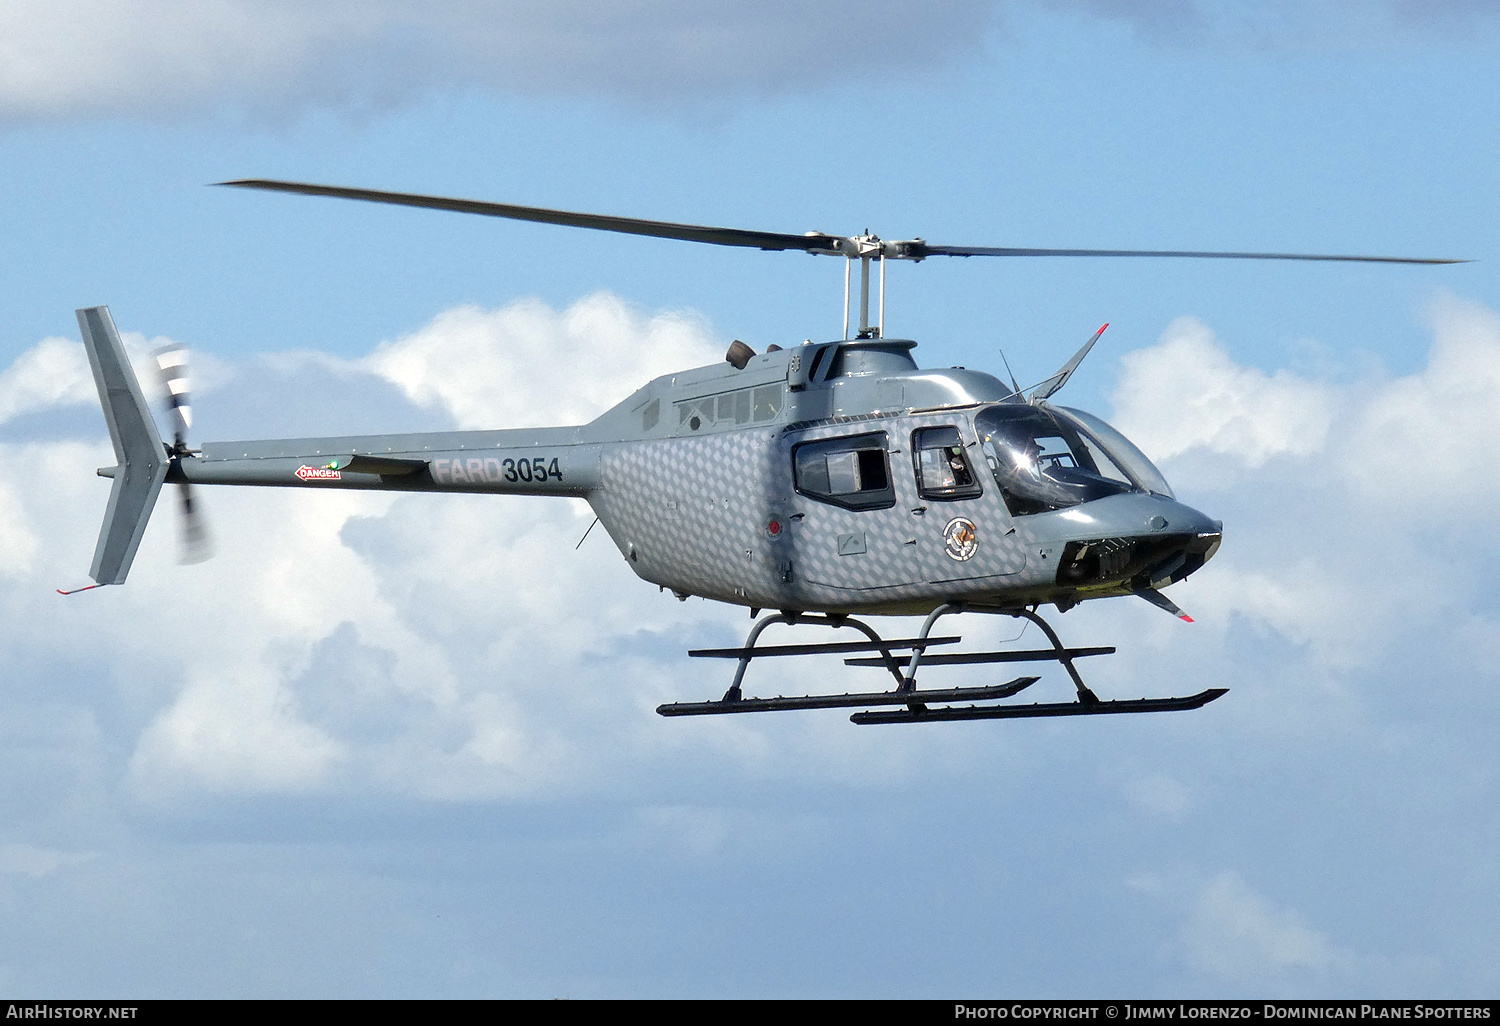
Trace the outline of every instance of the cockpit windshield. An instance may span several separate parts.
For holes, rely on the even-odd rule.
[[[1161,473],[1144,453],[1125,436],[1103,420],[1081,410],[1056,406],[1055,411],[1071,419],[1080,426],[1085,436],[1091,436],[1104,446],[1114,461],[1129,474],[1134,483],[1146,491],[1170,498],[1174,497],[1173,491]]]
[[[1087,423],[1079,417],[1052,407],[1010,403],[988,407],[975,416],[975,425],[987,461],[1013,516],[1059,509],[1111,495],[1132,491],[1169,491],[1157,470],[1127,441],[1128,452],[1113,444],[1125,439],[1111,428],[1103,438],[1096,427],[1104,422],[1091,417]],[[1149,469],[1149,474],[1142,475],[1138,463]]]

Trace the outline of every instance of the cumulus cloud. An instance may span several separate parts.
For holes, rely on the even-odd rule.
[[[80,583],[109,490],[92,469],[112,462],[100,421],[97,440],[11,442],[0,448],[8,472],[0,484],[0,601],[13,610],[0,659],[37,668],[34,689],[68,668],[82,636],[87,652],[109,654],[98,683],[128,697],[141,719],[120,772],[136,797],[161,805],[198,794],[246,796],[376,789],[441,801],[515,797],[603,784],[620,760],[653,762],[702,745],[748,767],[775,765],[763,724],[714,724],[693,732],[667,731],[652,711],[659,702],[703,693],[701,673],[682,683],[681,651],[697,637],[728,643],[741,630],[742,610],[674,599],[637,580],[601,530],[575,553],[593,512],[578,500],[200,488],[219,551],[210,563],[182,568],[172,563],[174,496],[164,493],[126,586],[61,599],[51,588]],[[273,436],[305,423],[301,402],[340,408],[387,385],[386,413],[426,406],[440,427],[502,427],[587,422],[657,373],[719,361],[724,345],[692,314],[645,314],[610,295],[594,295],[560,311],[528,299],[494,311],[467,307],[443,312],[425,327],[353,361],[304,352],[218,369],[224,385],[198,400],[198,430],[213,438],[219,405],[247,404],[268,414],[258,433]],[[839,764],[900,766],[901,758],[869,738],[851,739],[837,720],[836,737],[815,746],[837,774]],[[49,339],[21,356],[5,380],[19,380],[58,351],[78,355]],[[778,684],[812,689],[811,668],[779,675]],[[315,395],[285,387],[319,368]],[[33,408],[45,401],[35,389],[12,391]],[[76,390],[54,390],[53,405],[77,402]],[[796,730],[831,729],[816,717]],[[566,380],[538,368],[567,367]]]
[[[313,108],[373,110],[437,94],[471,89],[605,97],[615,101],[681,106],[748,94],[783,94],[852,78],[918,75],[983,53],[990,27],[1040,7],[1126,24],[1146,38],[1182,45],[1290,48],[1386,45],[1433,37],[1492,42],[1500,20],[1482,0],[1324,0],[1318,3],[1207,3],[1199,0],[933,0],[918,6],[893,0],[736,3],[731,0],[573,0],[458,0],[440,5],[388,0],[61,0],[46,4],[0,0],[0,123],[141,113],[157,117],[230,108],[267,116]]]
[[[525,427],[585,422],[621,399],[622,383],[641,384],[660,374],[711,362],[719,356],[706,341],[706,326],[691,314],[669,313],[646,317],[615,296],[600,292],[561,312],[537,300],[523,300],[493,312],[467,306],[443,312],[422,330],[382,346],[359,364],[399,387],[415,404],[441,407],[463,428]]]
[[[60,870],[84,864],[96,856],[90,852],[72,852],[42,847],[30,844],[0,844],[0,874],[17,874],[37,878],[53,875]]]
[[[1325,970],[1348,961],[1348,956],[1334,947],[1326,936],[1310,928],[1296,911],[1275,905],[1251,889],[1238,873],[1221,872],[1203,886],[1180,936],[1188,963],[1205,974],[1229,981],[1259,984],[1291,971]]]
[[[1118,426],[1154,457],[1166,460],[1198,448],[1233,459],[1246,467],[1259,467],[1276,455],[1313,453],[1323,448],[1332,414],[1330,390],[1282,370],[1273,375],[1235,364],[1208,326],[1194,318],[1184,317],[1170,324],[1158,345],[1123,356],[1121,380],[1114,400]]]
[[[1162,773],[1129,778],[1123,785],[1124,794],[1132,804],[1153,815],[1175,819],[1183,816],[1192,810],[1196,803],[1192,788]]]
[[[1446,295],[1433,304],[1428,315],[1435,339],[1428,365],[1418,373],[1383,383],[1368,400],[1353,430],[1353,444],[1344,464],[1365,497],[1379,499],[1389,510],[1463,512],[1493,509],[1500,498],[1500,475],[1494,474],[1494,426],[1500,423],[1500,315],[1478,304]]]
[[[682,674],[680,651],[699,637],[730,644],[743,628],[743,611],[663,596],[634,578],[601,531],[573,552],[593,514],[577,500],[201,489],[221,551],[202,567],[173,566],[170,495],[158,510],[127,586],[61,600],[49,589],[82,579],[109,487],[91,472],[111,459],[101,426],[96,440],[5,442],[0,499],[0,599],[11,612],[0,653],[9,663],[58,674],[84,651],[110,653],[101,679],[139,711],[122,772],[136,795],[166,802],[185,792],[252,794],[380,789],[449,802],[601,786],[616,765],[664,759],[704,746],[752,772],[774,772],[780,745],[816,740],[820,774],[855,781],[921,764],[963,765],[976,735],[851,733],[842,717],[816,715],[768,724],[719,723],[665,733],[650,710],[660,701],[701,693],[702,674]],[[1431,419],[1412,424],[1401,412],[1406,395],[1442,402],[1452,434],[1482,440],[1500,394],[1496,317],[1482,308],[1450,299],[1435,307],[1432,363],[1410,379],[1335,386],[1238,366],[1203,324],[1179,320],[1158,345],[1124,358],[1117,420],[1191,495],[1195,452],[1235,464],[1243,478],[1202,505],[1228,521],[1226,551],[1180,589],[1205,625],[1186,644],[1203,660],[1235,660],[1226,624],[1242,617],[1310,651],[1321,674],[1374,664],[1408,637],[1414,600],[1424,619],[1451,616],[1478,584],[1421,551],[1421,530],[1392,523],[1383,508],[1413,488],[1412,479],[1368,473],[1367,438],[1420,446]],[[723,344],[692,314],[644,313],[609,295],[592,295],[561,311],[528,299],[497,310],[457,308],[353,361],[309,353],[220,370],[227,384],[199,403],[199,423],[211,438],[217,406],[241,403],[267,412],[266,435],[301,422],[297,403],[332,405],[382,393],[389,412],[425,408],[438,426],[489,427],[587,421],[656,373],[718,360]],[[54,386],[78,374],[76,343],[44,340],[0,375],[14,409],[80,402],[81,385]],[[1181,819],[1201,801],[1172,774],[1145,770],[1123,786],[1132,805],[1151,815]],[[1385,586],[1386,562],[1347,559],[1350,544],[1407,557],[1399,593]],[[301,379],[310,360],[325,370],[319,392],[296,399],[276,374]],[[812,666],[781,669],[777,690],[826,687]],[[1304,503],[1290,532],[1282,499],[1294,493]],[[1486,613],[1465,609],[1470,632],[1485,635]],[[534,369],[567,365],[567,388]],[[1130,607],[1162,630],[1177,621]],[[1451,497],[1434,508],[1463,512]],[[607,729],[610,746],[587,743]]]
[[[97,396],[81,343],[56,337],[45,339],[24,353],[0,375],[0,424],[19,416],[58,405],[85,402]]]
[[[1192,0],[1043,0],[1046,6],[1083,12],[1090,16],[1123,22],[1145,38],[1186,46],[1251,47],[1258,49],[1341,49],[1419,43],[1424,39],[1462,39],[1471,44],[1493,43],[1500,18],[1494,8],[1482,0],[1245,0],[1238,2]]]
[[[1434,340],[1425,368],[1400,378],[1369,378],[1351,386],[1337,387],[1280,370],[1273,375],[1237,364],[1208,326],[1193,318],[1181,318],[1169,325],[1158,344],[1123,356],[1114,401],[1115,423],[1155,459],[1169,463],[1205,454],[1240,471],[1259,468],[1274,460],[1295,463],[1316,459],[1319,471],[1360,492],[1360,498],[1409,512],[1413,502],[1428,514],[1457,515],[1500,499],[1500,478],[1487,472],[1493,423],[1500,419],[1500,315],[1477,303],[1444,294],[1429,306],[1428,321]]]
[[[1312,652],[1321,669],[1343,672],[1389,659],[1394,643],[1421,622],[1433,627],[1486,612],[1484,565],[1495,549],[1482,541],[1457,562],[1447,548],[1430,546],[1431,536],[1474,538],[1475,527],[1492,521],[1500,484],[1486,469],[1500,404],[1500,317],[1483,306],[1449,296],[1439,298],[1427,311],[1433,342],[1427,365],[1403,377],[1373,376],[1339,385],[1239,365],[1207,326],[1186,317],[1170,325],[1157,345],[1123,356],[1113,421],[1159,462],[1178,491],[1226,521],[1224,548],[1209,569],[1181,586],[1181,594],[1213,623],[1241,616]],[[1225,507],[1241,510],[1238,517],[1218,512]]]
[[[1225,550],[1174,594],[1200,618],[1191,628],[1134,599],[1084,604],[1057,623],[1068,644],[1120,644],[1120,655],[1084,668],[1101,696],[1136,697],[1224,684],[1232,694],[1195,714],[885,731],[853,727],[840,711],[688,723],[655,716],[656,703],[721,693],[730,669],[683,658],[684,648],[734,644],[747,626],[744,610],[674,599],[637,580],[601,530],[573,551],[592,514],[577,500],[201,488],[220,551],[205,565],[175,566],[171,495],[165,496],[126,585],[63,599],[50,589],[83,581],[109,487],[92,472],[111,458],[100,418],[91,437],[0,439],[0,741],[0,897],[96,879],[74,902],[91,925],[102,917],[93,896],[127,878],[118,866],[143,834],[194,838],[190,855],[162,858],[162,893],[178,894],[180,867],[210,865],[205,894],[225,891],[198,838],[282,831],[298,839],[346,830],[361,874],[369,873],[367,797],[437,854],[416,887],[445,872],[476,921],[555,923],[557,892],[590,912],[558,945],[598,933],[593,903],[632,900],[619,864],[645,858],[628,880],[660,879],[662,859],[713,901],[695,931],[764,921],[767,906],[812,914],[852,943],[885,929],[962,942],[972,951],[1073,951],[1076,964],[1119,964],[1121,950],[1174,955],[1212,991],[1290,991],[1348,980],[1385,995],[1408,955],[1442,954],[1442,967],[1407,971],[1408,991],[1481,989],[1492,976],[1494,888],[1476,887],[1494,840],[1495,637],[1493,511],[1474,504],[1479,491],[1434,490],[1420,517],[1402,510],[1419,477],[1367,472],[1376,439],[1419,454],[1432,422],[1400,415],[1409,394],[1441,405],[1446,431],[1493,437],[1495,314],[1451,298],[1432,307],[1433,355],[1417,373],[1338,384],[1243,368],[1205,326],[1180,324],[1123,370],[1118,400],[1137,438],[1153,453],[1186,500],[1227,521]],[[308,352],[223,365],[197,406],[201,437],[218,438],[226,420],[274,437],[371,407],[360,431],[412,417],[433,428],[586,420],[666,366],[719,361],[725,342],[691,314],[643,312],[607,295],[557,310],[526,300],[498,310],[458,308],[356,360]],[[1106,903],[1100,932],[1059,925],[1055,900],[1080,872],[1115,873],[1139,858],[1126,900],[1168,910],[1154,921]],[[927,865],[1009,905],[1003,918],[970,901],[871,906],[892,863]],[[182,944],[216,949],[225,923],[266,922],[264,863],[254,863],[243,903],[215,904]],[[341,922],[316,895],[348,891],[352,877],[322,875],[302,890],[273,866],[279,890],[300,896],[273,937],[302,938],[309,922]],[[759,694],[852,687],[858,678],[833,661],[750,670]],[[45,382],[5,392],[32,422],[85,400]],[[508,919],[514,878],[543,878],[565,864],[531,920]],[[444,862],[473,830],[504,835],[470,878]],[[1284,432],[1285,396],[1315,396],[1323,432]],[[53,356],[77,346],[40,343],[0,377],[18,383]],[[728,920],[719,899],[725,857],[749,877]],[[1367,915],[1365,897],[1420,880],[1390,917]],[[1463,561],[1429,544],[1434,526],[1470,529]],[[1139,368],[1170,365],[1182,345],[1206,372],[1162,379]],[[986,619],[959,627],[977,649],[1014,638]],[[527,374],[562,355],[575,396]],[[641,899],[673,937],[691,895],[662,912],[648,885]],[[118,951],[136,950],[141,915],[128,915]],[[1233,465],[1235,474],[1204,484],[1203,460]],[[1278,842],[1291,829],[1310,857],[1289,859]],[[931,686],[984,681],[968,666]],[[1216,389],[1213,409],[1192,406],[1196,388]],[[524,807],[581,810],[578,816],[529,816]],[[1160,406],[1185,411],[1186,428],[1162,418]],[[430,822],[447,817],[463,826],[434,835]],[[1342,892],[1319,874],[1336,861]],[[560,841],[558,820],[587,824]],[[613,907],[635,929],[638,905]],[[1055,666],[1039,688],[1063,685]]]
[[[227,102],[255,108],[389,104],[443,89],[474,87],[678,100],[735,90],[780,92],[860,74],[885,74],[889,63],[861,56],[899,53],[905,71],[944,62],[978,47],[992,0],[935,0],[918,8],[891,0],[804,5],[787,0],[748,5],[718,0],[564,0],[540,5],[519,0],[470,0],[436,5],[387,0],[351,4],[333,0],[64,0],[42,5],[6,0],[0,4],[0,120],[191,109]]]

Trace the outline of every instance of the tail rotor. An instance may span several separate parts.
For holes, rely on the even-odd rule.
[[[173,467],[179,473],[171,475],[179,489],[180,563],[187,564],[203,562],[212,555],[212,543],[200,503],[196,500],[190,482],[180,474],[180,462],[197,454],[187,446],[187,435],[191,425],[191,413],[187,349],[179,346],[170,346],[156,351],[155,355],[161,382],[166,395],[174,438],[167,452]]]

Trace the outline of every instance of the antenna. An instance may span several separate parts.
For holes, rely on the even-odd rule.
[[[1014,374],[1002,349],[999,351],[1013,387],[1013,391],[1012,396],[1021,396],[1022,390]]]

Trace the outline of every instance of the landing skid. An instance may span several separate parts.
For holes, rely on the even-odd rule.
[[[1091,715],[1137,713],[1187,710],[1199,708],[1227,693],[1227,688],[1211,688],[1189,697],[1175,698],[1100,701],[1092,703],[1074,702],[1026,705],[949,707],[934,709],[889,710],[857,713],[851,716],[852,723],[864,724]]]
[[[1066,648],[1046,621],[1029,609],[997,609],[950,603],[936,608],[927,618],[918,637],[895,640],[882,639],[870,625],[846,615],[790,612],[771,613],[757,621],[741,648],[692,650],[689,656],[738,659],[734,682],[718,701],[662,704],[656,709],[662,716],[693,716],[814,709],[901,706],[906,708],[858,712],[849,717],[855,724],[865,724],[1142,713],[1196,709],[1226,694],[1228,689],[1212,688],[1187,697],[1102,701],[1083,683],[1073,659],[1115,653],[1114,647]],[[853,653],[878,652],[878,657],[846,658],[848,665],[882,667],[891,673],[897,685],[893,691],[756,698],[744,698],[741,686],[750,662],[757,657]],[[989,702],[1009,698],[1040,680],[1037,676],[1023,676],[999,685],[923,690],[916,688],[916,675],[921,665],[968,665],[1055,660],[1063,666],[1076,688],[1076,701],[1025,705],[988,704],[954,705],[961,702]],[[1052,648],[1003,652],[926,654],[929,647],[956,643],[957,637],[931,637],[931,631],[939,617],[964,612],[1010,615],[1037,624],[1051,644]],[[756,647],[757,640],[766,627],[776,624],[808,624],[855,629],[866,635],[867,641]],[[911,653],[898,659],[896,651]]]
[[[873,705],[921,705],[934,702],[980,701],[1010,697],[1039,680],[1038,676],[1021,677],[1002,685],[925,691],[856,693],[849,694],[745,699],[696,703],[681,703],[658,706],[658,712],[665,716],[704,715],[801,709],[852,708]]]

